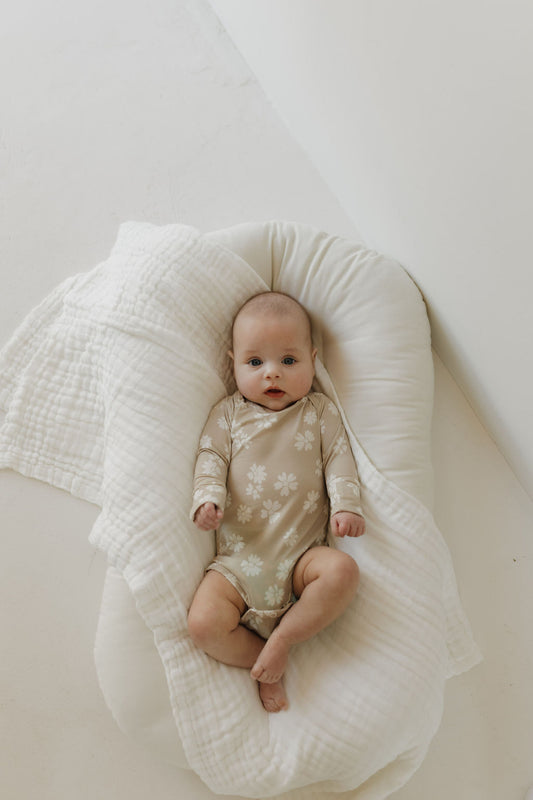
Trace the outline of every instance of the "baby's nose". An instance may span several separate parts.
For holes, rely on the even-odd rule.
[[[265,366],[266,378],[272,378],[279,377],[280,371],[279,365],[275,362],[267,362]]]

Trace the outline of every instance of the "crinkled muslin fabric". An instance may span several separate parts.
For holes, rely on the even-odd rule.
[[[0,432],[0,465],[47,482],[98,505],[102,509],[90,537],[127,582],[141,616],[152,633],[165,670],[173,714],[189,765],[214,792],[264,799],[290,791],[293,798],[355,790],[357,800],[381,799],[405,783],[421,762],[440,723],[445,679],[474,665],[480,657],[460,603],[450,554],[428,508],[375,469],[357,438],[357,409],[344,405],[322,362],[317,367],[317,386],[340,406],[357,463],[367,532],[363,538],[338,544],[357,559],[361,572],[360,592],[348,611],[328,629],[293,650],[285,681],[291,709],[275,716],[262,710],[256,686],[245,671],[219,664],[195,648],[187,634],[186,617],[192,596],[213,553],[213,536],[199,532],[188,518],[195,455],[201,431],[212,405],[234,388],[227,358],[233,314],[248,297],[269,287],[241,257],[188,226],[125,223],[109,258],[94,269],[66,280],[29,315],[0,354],[0,405],[6,413]]]

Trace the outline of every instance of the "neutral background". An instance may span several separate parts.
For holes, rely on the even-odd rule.
[[[359,187],[357,205],[334,179],[324,180],[324,162],[283,122],[206,2],[117,0],[113,3],[22,0],[3,7],[0,34],[0,271],[0,339],[3,343],[28,310],[61,280],[106,258],[121,221],[186,222],[207,231],[249,220],[291,219],[353,238],[360,231],[372,243],[400,258],[424,289],[443,346],[441,355],[478,363],[480,350],[473,332],[493,328],[494,290],[500,309],[498,346],[484,337],[483,365],[507,353],[508,400],[520,404],[525,394],[524,362],[516,359],[508,336],[523,319],[522,302],[532,278],[511,294],[505,275],[517,284],[516,264],[527,263],[526,244],[515,231],[521,182],[514,193],[482,183],[470,190],[481,211],[471,225],[496,237],[499,253],[514,252],[503,268],[475,251],[462,258],[469,236],[447,242],[473,271],[466,294],[453,259],[442,260],[444,210],[417,202],[399,170],[408,170],[412,186],[427,188],[427,164],[394,153],[350,121],[355,160],[384,161],[407,205],[401,204],[382,184],[377,204],[370,173],[346,174],[346,184]],[[0,662],[0,794],[7,800],[140,800],[145,798],[207,800],[213,797],[193,774],[167,765],[126,738],[113,721],[98,689],[92,656],[105,564],[86,542],[98,509],[45,485],[6,471],[0,474],[0,561],[2,658]],[[437,519],[452,551],[464,604],[486,661],[448,684],[444,721],[423,766],[395,800],[447,800],[451,796],[473,800],[521,799],[532,778],[531,755],[533,743],[532,504],[517,478],[519,463],[512,472],[500,451],[506,438],[493,426],[489,436],[442,361],[437,356],[434,437]],[[346,170],[339,125],[332,124],[321,151],[340,174]],[[406,138],[413,117],[410,108],[399,103],[394,118]],[[487,407],[507,426],[509,411],[487,390]],[[519,134],[513,156],[526,182],[527,168]],[[390,206],[406,208],[407,222],[394,224]],[[390,52],[376,32],[371,38],[385,62]],[[466,335],[464,305],[467,296],[473,327]],[[302,86],[301,108],[312,100],[311,87]],[[490,293],[485,283],[475,291],[481,273],[492,281]],[[345,81],[351,67],[342,63],[338,73]],[[524,437],[531,430],[516,411]],[[457,165],[460,176],[469,164],[466,158]],[[350,5],[338,3],[339,15]],[[502,207],[508,215],[497,224]],[[456,194],[466,204],[464,188]],[[320,2],[308,6],[318,13]],[[313,82],[323,73],[316,67]]]
[[[533,5],[527,0],[450,0],[446,3],[424,0],[289,0],[211,0],[219,14],[294,136],[308,153],[370,245],[393,253],[407,265],[429,303],[435,346],[528,491],[533,497],[533,372],[528,368],[533,332],[530,303],[533,281],[529,252],[533,202],[530,188],[533,178],[533,105],[530,100],[533,87]]]

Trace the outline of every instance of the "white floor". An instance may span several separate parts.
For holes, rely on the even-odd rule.
[[[0,50],[0,88],[6,97],[1,151],[4,197],[0,207],[0,341],[4,341],[26,312],[65,276],[89,268],[106,256],[120,222],[132,218],[159,222],[184,221],[207,231],[251,219],[283,218],[308,222],[335,233],[355,235],[354,227],[304,154],[290,138],[204,2],[156,0],[148,7],[140,0],[95,1],[89,8],[54,0],[44,6],[35,0],[23,0],[5,13],[5,28],[11,36]],[[0,561],[2,658],[0,664],[0,795],[7,800],[140,800],[145,798],[205,800],[214,797],[193,774],[167,766],[128,740],[118,729],[104,703],[96,681],[92,651],[105,565],[86,543],[97,509],[47,486],[4,471],[0,475]],[[507,800],[522,799],[533,778],[533,506],[438,359],[434,441],[437,519],[452,550],[464,603],[485,658],[481,666],[448,684],[444,722],[421,769],[396,800]]]
[[[435,516],[451,549],[463,601],[484,657],[482,665],[448,682],[444,719],[440,730],[421,769],[404,789],[394,795],[395,800],[447,800],[451,797],[468,800],[522,799],[533,778],[533,542],[532,532],[533,505],[477,419],[442,364],[436,360],[436,394],[433,439],[436,491]]]

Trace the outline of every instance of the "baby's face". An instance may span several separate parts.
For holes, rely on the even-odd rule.
[[[233,347],[234,373],[238,389],[245,398],[273,411],[280,411],[305,396],[311,388],[314,375],[314,364],[316,352],[312,347],[305,321],[298,315],[291,317],[282,317],[269,313],[263,312],[259,314],[244,314],[236,320],[234,328]]]

